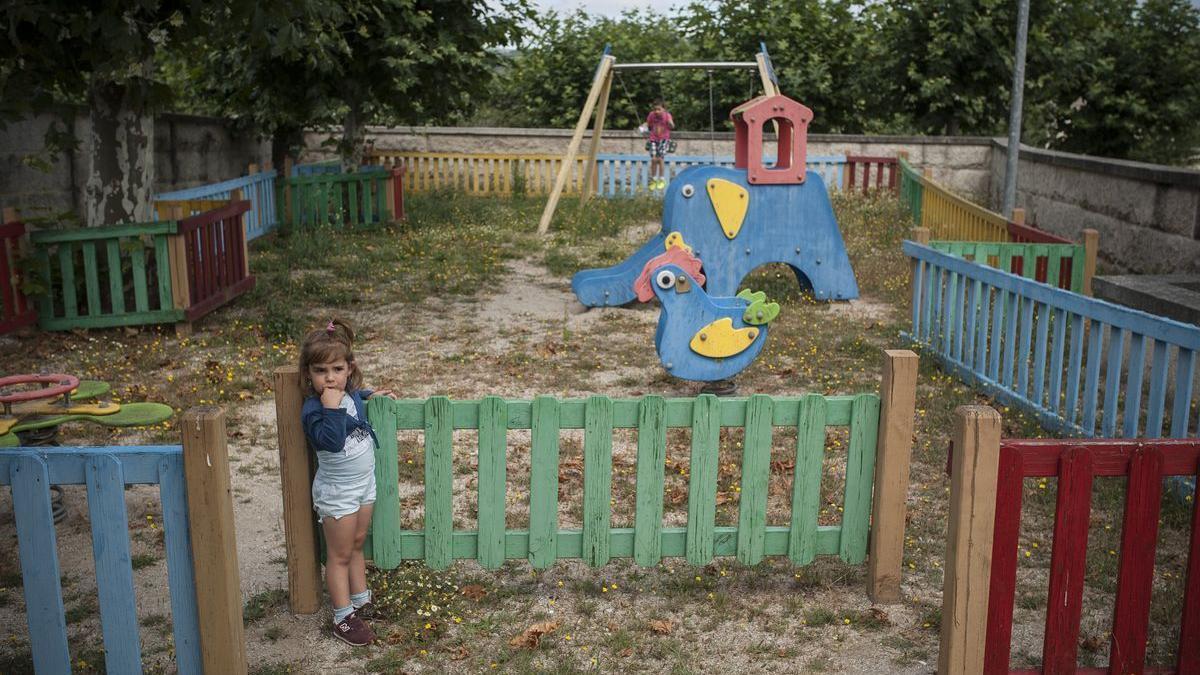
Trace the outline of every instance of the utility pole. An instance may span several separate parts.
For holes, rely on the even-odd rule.
[[[1017,34],[1016,40],[1007,153],[1007,161],[1003,197],[1002,214],[1011,219],[1015,205],[1017,182],[1018,162],[1021,131],[1026,52],[1029,15],[1029,0],[1018,0]]]

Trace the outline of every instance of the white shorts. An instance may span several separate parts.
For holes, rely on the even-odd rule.
[[[376,499],[376,481],[373,471],[365,474],[363,479],[348,482],[344,481],[330,482],[323,480],[320,474],[314,479],[312,490],[312,498],[314,509],[318,515],[318,522],[323,522],[325,517],[331,517],[335,520],[357,512],[361,506],[373,504]]]

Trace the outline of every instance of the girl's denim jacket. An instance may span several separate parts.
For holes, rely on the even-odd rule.
[[[302,408],[302,423],[306,437],[312,448],[318,451],[337,453],[343,452],[346,438],[357,429],[364,428],[370,433],[378,448],[379,441],[367,419],[364,401],[372,395],[372,390],[361,389],[346,392],[353,401],[358,419],[352,419],[343,408],[330,409],[323,406],[319,396],[310,396],[305,399]]]

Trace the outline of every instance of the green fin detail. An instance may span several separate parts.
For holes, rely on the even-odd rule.
[[[778,316],[780,309],[779,304],[774,302],[766,302],[762,300],[756,300],[746,309],[743,315],[743,320],[746,324],[755,325],[763,325],[768,323]],[[765,294],[759,293],[761,295],[765,298]]]
[[[737,297],[747,300],[749,303],[753,304],[756,302],[766,302],[766,296],[765,292],[759,291],[753,291],[750,289],[744,289],[738,292]]]

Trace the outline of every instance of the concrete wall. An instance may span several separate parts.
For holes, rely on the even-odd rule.
[[[1138,273],[1200,272],[1200,171],[1042,150],[1021,146],[1016,205],[1026,209],[1027,219],[1044,229],[1079,241],[1081,229],[1092,228],[1100,232],[1099,256],[1109,270]],[[991,158],[992,183],[990,202],[993,206],[1001,203],[1007,146],[1007,142],[996,140]]]
[[[50,217],[65,213],[80,213],[83,198],[84,166],[81,155],[90,127],[84,109],[65,109],[59,114],[45,114],[11,124],[0,132],[0,206],[16,208],[27,217]],[[212,183],[244,175],[249,163],[262,163],[270,158],[270,143],[234,131],[222,119],[172,114],[156,116],[154,146],[154,193]],[[52,159],[44,148],[44,134],[55,120],[71,125],[76,138],[81,140],[79,150]]]
[[[957,191],[984,199],[989,192],[991,179],[990,158],[992,151],[990,139],[974,137],[865,136],[810,134],[807,151],[812,155],[851,154],[893,156],[900,150],[908,150],[912,162],[920,168],[931,167],[937,180],[944,182]],[[573,131],[560,129],[482,128],[458,127],[369,127],[367,137],[377,150],[390,150],[457,153],[495,153],[564,154]],[[678,142],[677,155],[733,156],[733,133],[674,132],[672,137]],[[644,154],[644,140],[632,130],[604,131],[599,152],[621,154]],[[306,151],[300,161],[315,161],[334,157],[327,146],[321,146],[330,134],[311,132],[306,135]],[[585,136],[584,150],[591,138]]]

